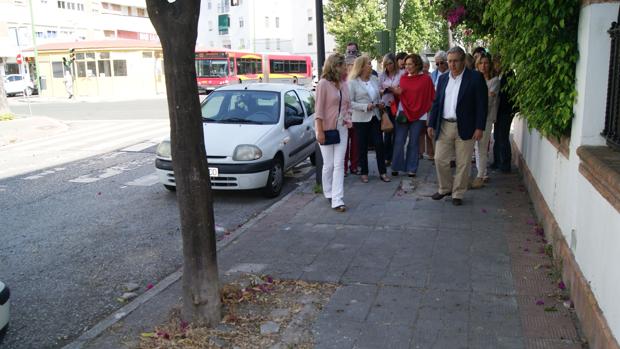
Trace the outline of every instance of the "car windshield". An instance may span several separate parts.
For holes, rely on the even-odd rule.
[[[280,114],[280,94],[276,92],[264,91],[250,91],[246,90],[236,91],[226,90],[228,91],[215,91],[210,94],[202,106],[202,117],[204,122],[231,123],[260,124],[277,124]]]
[[[226,77],[228,74],[228,60],[224,59],[197,59],[196,62],[196,70],[198,78],[207,78]]]

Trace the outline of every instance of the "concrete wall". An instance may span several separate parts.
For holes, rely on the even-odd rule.
[[[576,73],[578,98],[574,107],[575,115],[572,126],[568,158],[563,155],[546,139],[535,130],[528,131],[526,122],[516,118],[514,125],[514,140],[546,203],[558,224],[562,234],[591,289],[615,339],[620,338],[620,267],[620,214],[616,210],[579,171],[580,159],[575,150],[582,145],[605,145],[605,140],[600,134],[604,126],[610,47],[610,38],[607,32],[612,22],[617,20],[619,2],[608,2],[582,6],[579,27],[579,46],[580,56]]]

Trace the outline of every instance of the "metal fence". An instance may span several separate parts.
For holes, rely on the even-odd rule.
[[[611,37],[611,44],[610,59],[608,83],[605,122],[605,128],[601,134],[606,138],[608,146],[620,151],[620,9],[619,9],[617,22],[612,22],[611,28],[608,31]]]

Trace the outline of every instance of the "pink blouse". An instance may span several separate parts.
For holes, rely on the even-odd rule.
[[[338,117],[339,99],[340,99],[339,90],[334,83],[325,79],[321,79],[316,88],[315,118],[323,121],[323,130],[332,130],[337,128]],[[340,112],[340,114],[349,118],[350,101],[348,88],[346,82],[340,82],[340,90],[342,97]]]

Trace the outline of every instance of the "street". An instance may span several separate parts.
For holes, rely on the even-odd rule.
[[[69,126],[67,130],[53,136],[0,147],[2,170],[0,174],[0,215],[2,243],[0,247],[0,279],[11,287],[12,295],[11,325],[3,346],[10,348],[59,348],[125,304],[119,301],[125,283],[139,284],[138,295],[182,266],[181,238],[175,194],[164,189],[155,176],[154,164],[156,139],[167,134],[167,114],[164,100],[151,101],[96,103],[54,103],[32,106],[37,114],[56,118]],[[216,225],[228,230],[233,230],[277,201],[265,199],[258,191],[240,192],[214,192]],[[307,160],[287,176],[282,197],[313,172]],[[21,107],[11,107],[15,113],[22,113]],[[125,120],[115,112],[125,110]],[[80,109],[86,115],[80,119]]]

